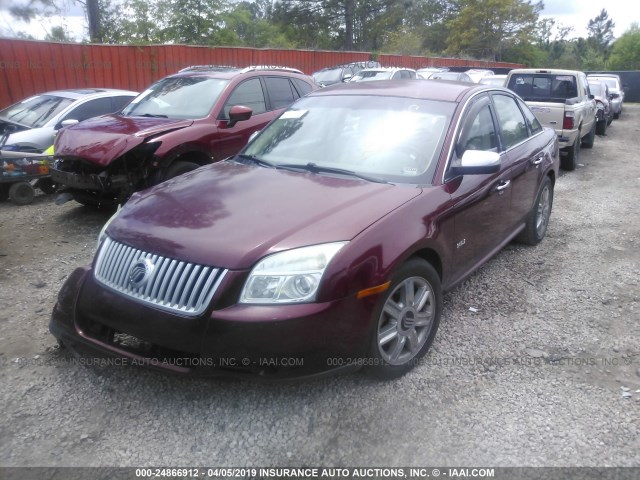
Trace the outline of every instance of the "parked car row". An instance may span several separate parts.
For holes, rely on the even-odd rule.
[[[595,101],[585,75],[579,72],[513,70],[506,79],[507,88],[468,81],[416,81],[416,71],[365,66],[345,81],[320,89],[314,79],[295,69],[267,67],[234,68],[197,65],[156,82],[117,112],[61,128],[56,137],[52,179],[62,187],[59,201],[72,198],[84,204],[99,207],[123,205],[101,229],[94,263],[74,270],[61,289],[48,327],[61,344],[74,350],[115,356],[165,371],[189,375],[252,375],[272,378],[317,375],[328,371],[361,369],[380,379],[398,378],[416,366],[433,343],[443,310],[443,293],[464,280],[513,239],[534,246],[544,239],[550,220],[561,149],[568,150],[593,141],[597,126]],[[475,72],[479,80],[496,76]],[[389,80],[366,81],[379,75]],[[429,72],[437,77],[451,72]]]
[[[367,72],[397,75],[407,70],[360,69],[361,80],[320,88],[299,72],[269,69],[236,70],[199,68],[186,70],[155,83],[121,111],[66,128],[57,135],[55,178],[80,199],[79,190],[95,192],[95,203],[132,196],[104,226],[93,265],[75,270],[62,288],[49,325],[53,335],[69,348],[117,356],[175,373],[280,377],[315,375],[326,371],[362,368],[378,378],[396,378],[413,368],[433,343],[443,309],[443,292],[460,283],[512,238],[534,246],[544,238],[549,222],[559,164],[558,136],[542,126],[524,102],[510,90],[472,83],[437,81],[366,82]],[[209,132],[199,148],[197,136],[201,130]],[[281,358],[298,361],[279,364]]]
[[[622,109],[622,94],[611,94],[608,85],[603,84],[603,79],[611,79],[611,83],[621,87],[620,78],[616,75],[591,75],[587,77],[585,73],[577,71],[553,69],[514,69],[509,72],[505,85],[525,100],[542,125],[552,127],[558,136],[562,154],[561,165],[564,170],[574,170],[578,163],[581,148],[592,148],[597,134],[605,135],[607,126],[611,123],[611,116],[615,117],[615,108]],[[618,107],[614,107],[613,101],[620,99]]]

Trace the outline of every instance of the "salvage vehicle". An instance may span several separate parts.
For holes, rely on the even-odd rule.
[[[194,66],[162,79],[149,87],[120,112],[88,120],[60,131],[55,140],[55,158],[51,173],[54,182],[62,186],[57,204],[73,199],[82,204],[94,207],[112,207],[127,200],[132,193],[237,153],[247,142],[251,134],[261,129],[296,99],[317,88],[312,78],[297,70],[284,67],[257,66],[244,68],[205,66]]]
[[[614,119],[618,119],[622,113],[622,112],[626,86],[625,88],[619,75],[615,74],[597,73],[599,74],[590,74],[586,77],[590,80],[598,80],[607,84],[611,95],[611,101],[613,109],[613,115]]]
[[[1,148],[6,151],[16,151],[34,153],[42,153],[53,144],[55,135],[61,128],[72,125],[92,117],[119,111],[127,104],[138,95],[138,92],[114,89],[84,89],[59,90],[41,93],[0,110],[0,134],[6,137]]]
[[[554,128],[558,137],[562,154],[561,161],[561,167],[565,170],[574,170],[577,166],[581,147],[592,148],[594,143],[596,132],[596,114],[597,110],[594,97],[590,92],[586,76],[583,72],[568,70],[542,69],[514,69],[509,72],[505,85],[520,96],[532,110],[542,125]]]
[[[596,115],[596,134],[601,135],[606,135],[606,129],[612,122],[614,118],[614,111],[611,103],[612,99],[612,95],[609,90],[607,84],[597,79],[588,78],[590,90],[593,95],[596,102],[596,106],[597,110]]]
[[[443,292],[460,283],[514,238],[534,246],[544,238],[549,223],[559,163],[558,139],[553,130],[542,127],[525,103],[509,90],[468,83],[402,80],[342,84],[317,90],[296,102],[254,138],[236,157],[182,175],[135,195],[104,226],[93,265],[76,269],[61,288],[50,322],[50,332],[72,350],[117,356],[127,362],[182,374],[245,375],[273,378],[308,376],[335,370],[363,369],[375,377],[387,379],[401,376],[418,364],[434,340],[443,309]]]

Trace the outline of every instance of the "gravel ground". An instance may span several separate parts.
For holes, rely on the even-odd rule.
[[[535,248],[512,244],[446,297],[443,319],[431,352],[413,372],[398,380],[381,384],[356,374],[303,382],[268,384],[239,381],[191,380],[135,368],[82,366],[57,349],[47,327],[50,312],[62,282],[75,266],[91,261],[98,232],[108,215],[69,203],[55,207],[52,196],[39,195],[31,206],[19,207],[3,201],[0,208],[0,466],[112,466],[197,465],[220,466],[363,466],[435,465],[450,466],[640,466],[640,221],[638,211],[640,172],[637,151],[640,128],[640,105],[628,105],[620,120],[615,120],[606,137],[598,137],[593,150],[583,150],[579,168],[558,178],[552,221],[546,239]]]

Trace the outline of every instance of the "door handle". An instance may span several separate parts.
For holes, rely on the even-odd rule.
[[[532,165],[539,165],[544,159],[544,154],[538,154],[540,155],[536,156],[532,163],[534,164]]]
[[[496,191],[502,191],[506,189],[510,184],[510,180],[505,180],[507,181],[501,181],[496,188]]]

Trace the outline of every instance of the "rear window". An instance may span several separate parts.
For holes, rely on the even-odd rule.
[[[509,81],[508,88],[515,92],[527,101],[537,101],[558,102],[563,103],[568,99],[574,98],[578,96],[575,77],[571,75],[531,74],[513,74]]]

